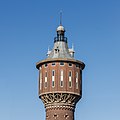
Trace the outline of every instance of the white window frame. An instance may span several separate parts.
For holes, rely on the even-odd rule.
[[[52,87],[55,87],[55,70],[52,70]]]
[[[44,87],[47,88],[47,75],[48,77],[47,73],[48,74],[46,70],[45,72],[45,76]]]
[[[40,66],[40,91],[42,88],[42,71]]]
[[[64,74],[62,69],[60,72],[60,87],[63,87],[64,86],[63,79]]]
[[[78,89],[78,72],[76,72],[76,89]]]
[[[69,88],[73,87],[72,86],[72,71],[69,71]]]
[[[71,67],[74,65],[71,63],[69,61],[68,66]],[[71,64],[71,66],[69,65]]]

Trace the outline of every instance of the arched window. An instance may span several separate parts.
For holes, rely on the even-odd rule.
[[[40,83],[40,91],[42,88],[42,75],[41,66],[40,68],[40,77],[39,75]]]
[[[52,70],[52,87],[55,87],[55,72],[56,71]]]
[[[63,70],[61,70],[60,73],[60,86],[63,87]]]
[[[44,65],[45,69],[48,65],[46,62]]]
[[[78,72],[76,72],[76,89],[78,89]]]
[[[69,67],[72,67],[72,63],[68,63]]]
[[[45,73],[45,84],[44,85],[46,89],[47,86],[47,70]]]
[[[69,86],[71,89],[72,85],[72,71],[69,71]]]

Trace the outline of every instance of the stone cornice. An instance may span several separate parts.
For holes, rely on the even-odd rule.
[[[78,60],[66,58],[55,58],[53,59],[48,59],[42,60],[36,63],[36,67],[38,70],[40,65],[41,66],[43,64],[51,62],[59,62],[63,61],[66,62],[70,62],[80,64],[82,69],[84,69],[85,65],[84,63]]]

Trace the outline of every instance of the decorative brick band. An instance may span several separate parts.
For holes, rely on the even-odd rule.
[[[46,112],[50,110],[67,110],[74,111],[75,110],[75,106],[71,106],[59,105],[61,106],[57,105],[59,106],[47,106],[46,108]]]

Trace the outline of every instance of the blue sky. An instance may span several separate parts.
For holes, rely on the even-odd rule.
[[[59,0],[61,1],[53,0],[50,1],[46,0],[5,0],[0,2],[0,120],[29,120],[45,120],[45,110],[43,104],[38,97],[38,72],[35,66],[36,62],[46,58],[46,54],[48,46],[52,49],[53,45],[53,40],[56,35],[56,29],[59,24],[59,13],[61,9],[63,12],[63,17],[62,21],[63,25],[66,29],[66,36],[68,39],[69,47],[71,47],[73,42],[76,51],[75,58],[84,61],[86,66],[83,72],[83,96],[80,102],[77,104],[75,114],[75,120],[115,120],[113,119],[119,120],[120,118],[120,60],[120,1],[118,0],[70,0]]]

